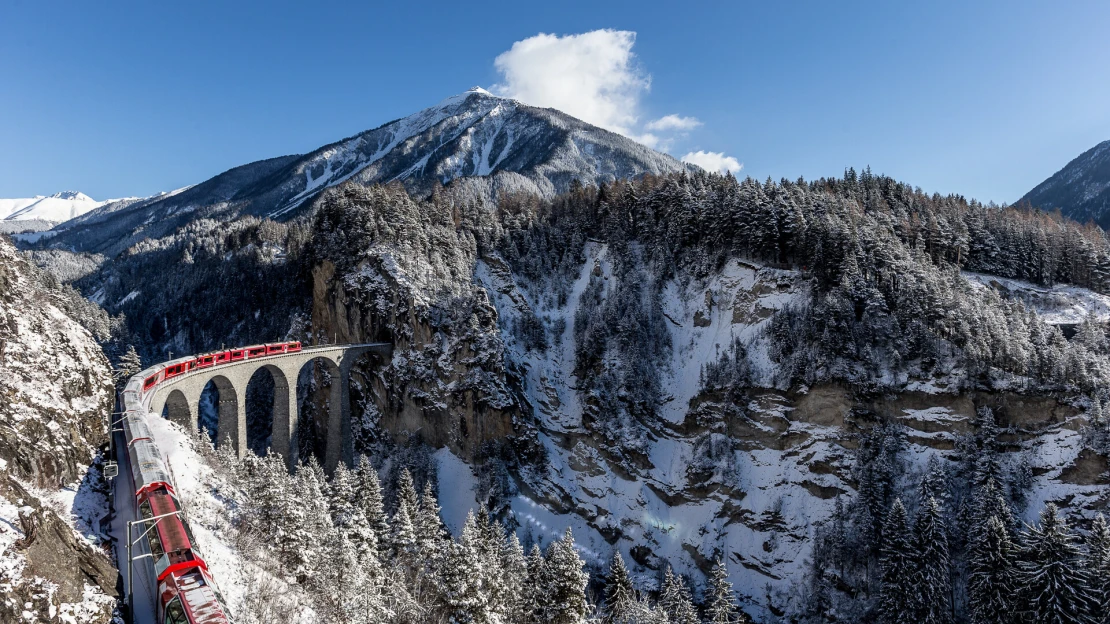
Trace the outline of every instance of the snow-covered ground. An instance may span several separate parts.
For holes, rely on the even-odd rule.
[[[1079,324],[1090,315],[1100,322],[1110,321],[1110,296],[1100,294],[1085,288],[1064,284],[1048,287],[1040,286],[1024,281],[965,271],[963,274],[974,286],[995,288],[1005,298],[1017,298],[1043,318],[1046,323],[1057,325],[1066,324]]]
[[[86,583],[81,601],[75,602],[61,602],[55,607],[53,597],[59,587],[47,579],[31,575],[27,568],[27,559],[14,545],[25,537],[19,517],[20,513],[33,514],[35,510],[31,500],[19,498],[12,500],[0,494],[0,600],[11,601],[17,587],[31,587],[34,593],[41,595],[42,605],[48,605],[48,613],[38,613],[39,604],[29,603],[22,606],[23,619],[30,621],[45,616],[66,624],[75,624],[97,620],[116,606],[116,599],[104,593],[99,587]],[[91,468],[87,468],[79,480],[58,490],[44,490],[27,483],[19,483],[44,508],[53,512],[73,529],[75,538],[99,549],[104,547],[109,538],[99,531],[99,520],[107,514],[107,494],[100,486],[100,465],[99,460]],[[0,459],[0,479],[8,478],[7,463]]]

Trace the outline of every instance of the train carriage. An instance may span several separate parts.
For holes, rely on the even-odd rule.
[[[300,342],[267,344],[206,354],[192,359],[176,361],[143,371],[128,382],[123,393],[124,410],[122,424],[130,460],[132,482],[138,507],[145,522],[139,524],[145,532],[145,541],[153,560],[158,591],[157,624],[231,624],[222,599],[216,590],[206,564],[195,550],[193,537],[175,492],[171,475],[154,441],[146,415],[146,406],[143,401],[159,384],[199,369],[204,369],[251,358],[298,352],[303,348]]]

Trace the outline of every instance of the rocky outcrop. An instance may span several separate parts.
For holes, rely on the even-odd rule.
[[[118,576],[106,553],[75,534],[74,528],[10,475],[0,473],[0,500],[0,507],[16,507],[20,537],[12,541],[14,535],[0,536],[0,544],[4,544],[0,558],[0,610],[0,621],[45,622],[59,621],[52,614],[69,616],[65,621],[95,623],[111,621],[118,596],[116,583]]]
[[[65,294],[42,287],[43,278],[7,241],[0,240],[0,398],[0,458],[8,462],[10,474],[40,487],[58,487],[77,480],[92,460],[94,448],[107,441],[106,416],[111,410],[113,392],[109,365],[100,348],[85,329],[61,310],[57,300]]]
[[[113,389],[108,362],[90,333],[61,310],[68,292],[54,288],[4,240],[0,238],[0,522],[0,621],[97,623],[110,621],[115,604],[117,574],[105,552],[100,549],[94,517],[85,517],[107,499],[95,491],[95,471],[89,471],[98,447],[107,440],[107,421],[111,412]],[[90,512],[76,509],[74,495],[95,508]]]
[[[391,362],[368,361],[355,367],[352,394],[353,422],[372,426],[402,444],[415,437],[434,447],[448,447],[459,456],[473,460],[485,442],[504,439],[514,432],[514,417],[518,412],[516,401],[507,389],[499,351],[494,349],[498,333],[496,312],[480,289],[446,303],[420,301],[401,276],[388,272],[389,257],[364,260],[353,274],[338,276],[334,263],[324,262],[313,271],[312,325],[320,340],[354,343],[384,341],[395,345]],[[355,438],[365,440],[376,433],[367,431]]]

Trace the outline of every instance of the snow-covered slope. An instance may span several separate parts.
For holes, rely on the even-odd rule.
[[[1021,198],[1033,206],[1047,210],[1060,209],[1063,214],[1081,222],[1092,220],[1104,227],[1110,226],[1110,139],[1097,145],[1071,161],[1062,169],[1041,183]]]
[[[1026,307],[1035,311],[1048,323],[1054,325],[1078,325],[1089,317],[1099,322],[1106,323],[1110,318],[1110,296],[1068,284],[1061,284],[1050,287],[1039,286],[1025,281],[965,271],[964,276],[973,284],[993,288],[1005,298],[1019,299]]]
[[[109,622],[114,604],[116,572],[100,547],[105,539],[96,528],[106,511],[106,500],[97,465],[97,446],[105,441],[113,394],[108,362],[90,333],[64,312],[60,300],[64,294],[45,285],[46,280],[6,240],[0,239],[0,422],[0,526],[6,527],[0,533],[0,622]]]
[[[59,223],[79,216],[97,208],[109,202],[97,201],[80,192],[72,191],[63,191],[50,196],[36,196],[32,198],[16,199],[0,199],[0,219],[12,221],[23,221],[38,220]]]

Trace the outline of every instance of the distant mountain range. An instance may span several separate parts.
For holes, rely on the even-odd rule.
[[[1097,145],[1071,161],[1062,169],[1041,183],[1021,198],[1020,202],[1027,202],[1033,206],[1047,210],[1060,209],[1063,214],[1081,222],[1093,221],[1104,228],[1110,227],[1110,139]]]
[[[48,196],[37,196],[29,198],[0,199],[0,231],[11,232],[47,229],[57,224],[87,213],[107,203],[94,200],[81,192],[73,191],[64,191]]]
[[[460,178],[470,178],[478,193],[495,194],[508,191],[528,191],[548,197],[568,188],[574,179],[587,184],[680,171],[693,167],[620,135],[586,123],[553,109],[536,108],[474,88],[416,113],[305,154],[279,157],[239,166],[181,191],[146,199],[107,203],[84,213],[62,226],[53,240],[73,249],[117,253],[141,239],[161,237],[193,220],[204,217],[227,219],[246,214],[286,221],[299,214],[324,190],[347,181],[364,184],[400,182],[414,192],[429,192],[438,184],[448,184]]]

